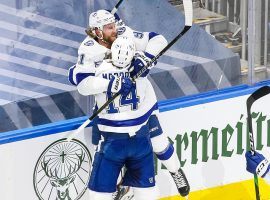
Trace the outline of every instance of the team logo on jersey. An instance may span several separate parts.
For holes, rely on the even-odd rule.
[[[101,65],[102,61],[97,61],[99,62],[94,62],[95,66],[95,68],[97,68]]]
[[[144,34],[142,32],[138,32],[134,31],[133,33],[134,37],[141,39],[143,38]]]
[[[95,43],[91,40],[88,41],[83,44],[86,46],[93,46],[94,44]]]
[[[40,156],[37,162],[34,170],[33,179],[34,189],[37,195],[40,200],[76,200],[80,199],[86,190],[87,186],[90,176],[91,165],[92,159],[88,149],[84,144],[77,140],[73,140],[70,142],[68,142],[64,139],[60,139],[47,147]]]
[[[120,27],[119,29],[118,27],[117,33],[118,35],[122,35],[126,30],[126,27]]]

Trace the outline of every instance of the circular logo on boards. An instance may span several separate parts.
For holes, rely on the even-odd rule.
[[[81,198],[85,191],[86,191],[90,176],[91,166],[92,159],[89,151],[85,145],[78,140],[73,139],[72,141],[68,142],[64,139],[59,139],[61,140],[56,141],[50,145],[43,151],[38,160],[35,167],[33,177],[34,191],[35,189],[36,194],[40,200],[77,200]]]

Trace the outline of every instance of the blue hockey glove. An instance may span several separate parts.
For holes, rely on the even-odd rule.
[[[252,155],[250,151],[247,151],[245,155],[246,159],[246,167],[247,171],[253,174],[255,174],[255,172],[258,176],[263,177],[267,174],[270,168],[268,160],[261,154],[257,152],[256,151],[254,155]]]
[[[116,93],[118,92],[124,96],[127,96],[133,87],[135,86],[133,82],[128,78],[122,77],[123,76],[115,77],[113,76],[109,83],[107,92],[108,91],[110,93]]]
[[[149,63],[150,63],[151,59],[155,57],[154,56],[146,52],[136,52],[136,53],[130,67],[129,66],[128,70],[130,73],[131,78],[132,78],[136,75],[137,75],[139,71],[143,68]],[[152,66],[151,66],[139,77],[145,77],[147,76],[149,72],[151,67],[154,67]],[[154,65],[157,63],[155,61]]]

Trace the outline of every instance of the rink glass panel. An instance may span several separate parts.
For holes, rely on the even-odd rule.
[[[100,1],[64,0],[36,1],[27,0],[8,1],[0,0],[0,22],[2,23],[0,35],[0,62],[1,66],[0,91],[0,113],[1,117],[0,128],[1,132],[30,127],[79,117],[91,114],[93,102],[91,98],[81,96],[67,80],[68,68],[77,62],[77,49],[80,43],[85,37],[84,30],[88,23],[88,13],[101,8],[111,9],[118,1],[98,0]],[[215,91],[243,84],[249,83],[249,66],[244,63],[248,63],[248,52],[250,45],[246,45],[245,58],[242,54],[243,39],[241,35],[245,31],[235,32],[241,20],[237,19],[231,19],[231,15],[238,16],[233,13],[227,15],[226,11],[238,13],[238,9],[232,4],[226,9],[221,5],[222,1],[208,1],[194,1],[194,25],[191,30],[161,57],[157,65],[151,72],[149,78],[152,83],[159,101],[163,101]],[[184,17],[181,11],[181,1],[154,1],[139,0],[137,1],[124,1],[118,11],[119,16],[132,28],[139,31],[157,32],[163,35],[170,41],[184,28]],[[231,46],[238,45],[239,52],[234,48],[228,48],[218,33],[221,29],[230,30],[235,34]],[[263,70],[255,73],[255,82],[268,79],[266,68],[260,66]],[[217,16],[215,20],[217,25],[211,26],[209,16]],[[210,11],[215,11],[210,15],[205,15]],[[261,24],[261,35],[264,29]],[[261,54],[264,55],[263,44]],[[257,69],[256,63],[253,71]]]

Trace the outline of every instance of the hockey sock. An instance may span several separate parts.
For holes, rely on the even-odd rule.
[[[162,164],[172,173],[176,173],[180,167],[180,163],[177,155],[172,144],[169,144],[167,148],[162,152],[158,153],[156,153],[158,159],[161,160]]]

